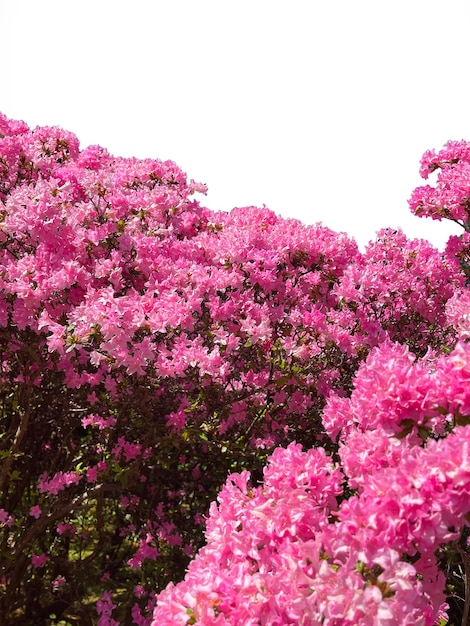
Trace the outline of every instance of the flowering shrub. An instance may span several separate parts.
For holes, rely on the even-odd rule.
[[[303,452],[296,443],[276,450],[268,460],[262,486],[250,487],[248,472],[231,476],[211,508],[206,530],[206,545],[191,563],[184,581],[170,585],[158,596],[152,624],[343,624],[448,624],[446,596],[457,586],[468,598],[459,617],[453,599],[454,619],[466,624],[469,618],[468,585],[470,558],[468,525],[470,518],[470,404],[469,297],[465,285],[468,274],[468,232],[459,238],[451,238],[446,251],[446,265],[434,273],[435,251],[429,246],[407,242],[402,233],[382,233],[362,257],[348,267],[334,290],[342,305],[355,314],[355,330],[376,338],[376,344],[357,371],[351,395],[331,390],[322,418],[326,432],[340,447],[329,461],[321,447]],[[468,229],[470,154],[469,144],[449,143],[439,155],[425,153],[422,174],[441,168],[437,186],[417,189],[409,203],[413,211],[436,218],[448,217]],[[446,271],[451,276],[459,266],[462,282],[446,283]],[[460,338],[451,351],[449,334],[434,333],[437,327]],[[403,273],[403,258],[407,267],[412,272]],[[429,293],[429,275],[435,281]]]
[[[231,475],[218,497],[218,505],[212,504],[206,530],[207,543],[190,565],[183,583],[169,586],[158,598],[152,624],[345,624],[434,624],[445,619],[445,577],[438,565],[446,546],[458,546],[468,560],[467,544],[460,545],[470,515],[470,428],[455,425],[470,410],[470,345],[460,342],[449,356],[412,362],[407,348],[389,343],[375,349],[358,371],[355,389],[350,399],[331,399],[324,414],[326,429],[341,430],[340,463],[334,463],[321,448],[304,451],[298,443],[274,450],[265,469],[263,486],[250,487],[248,472]]]
[[[443,564],[465,525],[467,489],[464,450],[457,454],[455,441],[466,441],[467,303],[464,243],[454,243],[443,256],[425,241],[408,241],[401,231],[383,230],[362,255],[350,237],[250,207],[217,214],[204,208],[193,196],[206,191],[171,162],[116,158],[95,145],[81,151],[76,137],[60,128],[30,128],[0,115],[0,460],[0,612],[6,623],[39,624],[53,614],[79,623],[204,624],[363,623],[431,622],[443,612],[443,575],[433,552],[441,550]],[[437,456],[452,457],[439,474]],[[428,490],[425,471],[437,476]],[[392,490],[384,502],[384,484]],[[356,541],[346,540],[353,527]]]

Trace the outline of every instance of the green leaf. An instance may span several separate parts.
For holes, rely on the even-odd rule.
[[[423,441],[427,441],[430,435],[430,431],[427,429],[421,426],[418,426],[418,432]]]
[[[275,381],[275,385],[277,389],[279,389],[286,384],[291,380],[291,376],[290,374],[288,375],[284,375],[280,377]]]
[[[403,430],[394,436],[398,439],[402,439],[412,432],[414,426],[416,425],[414,421],[409,419],[406,419],[402,421],[400,425],[404,426]]]
[[[459,411],[457,411],[454,417],[455,417],[455,424],[459,426],[465,426],[470,425],[470,416],[466,415],[462,415]]]

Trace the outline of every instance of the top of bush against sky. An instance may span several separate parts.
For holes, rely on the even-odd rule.
[[[416,215],[459,223],[463,234],[451,237],[443,253],[424,240],[408,240],[400,230],[383,229],[362,253],[353,239],[322,226],[281,218],[263,206],[216,213],[203,206],[205,186],[190,179],[171,161],[114,157],[98,145],[81,150],[76,136],[59,128],[34,127],[0,116],[0,615],[5,625],[87,625],[322,626],[466,624],[469,609],[470,431],[470,313],[469,276],[470,144],[450,141],[440,152],[425,152],[420,173],[431,181],[411,193],[410,208]]]

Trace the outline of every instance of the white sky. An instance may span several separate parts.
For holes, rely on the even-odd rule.
[[[406,202],[415,186],[422,183],[418,173],[420,155],[428,148],[439,148],[449,139],[470,139],[469,0],[125,0],[0,0],[0,112],[31,125],[58,125],[76,133],[83,147],[99,143],[115,155],[172,159],[194,179],[209,184],[208,196],[200,201],[213,210],[228,210],[235,206],[266,205],[278,213],[350,233],[362,247],[382,226],[402,227],[410,237],[426,237],[441,249],[450,233],[460,233],[458,227],[411,216]]]

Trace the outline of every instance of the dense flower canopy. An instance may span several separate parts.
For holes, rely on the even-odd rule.
[[[446,588],[465,559],[470,485],[468,448],[469,378],[468,213],[470,151],[464,142],[449,143],[440,154],[425,153],[422,174],[438,171],[438,184],[415,190],[409,205],[416,213],[455,220],[464,227],[464,236],[451,239],[444,254],[422,240],[408,240],[402,232],[384,228],[362,253],[346,234],[281,218],[266,208],[244,207],[226,213],[209,211],[196,198],[206,187],[189,179],[173,162],[114,157],[97,145],[81,150],[76,136],[59,128],[34,128],[0,115],[0,396],[2,404],[0,450],[0,614],[38,624],[51,614],[108,624],[330,624],[432,624],[446,619]]]

